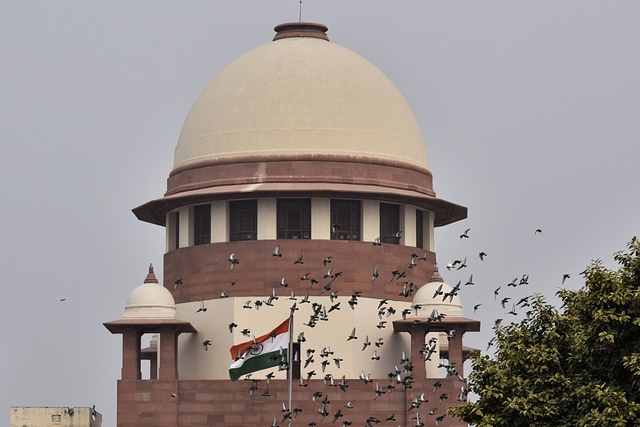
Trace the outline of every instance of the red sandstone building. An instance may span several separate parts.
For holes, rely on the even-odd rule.
[[[461,426],[465,424],[446,415],[447,407],[465,403],[463,360],[469,350],[461,345],[465,331],[479,331],[479,322],[464,318],[459,298],[434,269],[433,229],[466,218],[466,208],[436,197],[427,163],[427,152],[418,124],[402,95],[383,73],[361,56],[329,41],[324,25],[307,23],[277,25],[274,40],[239,57],[214,78],[197,99],[185,121],[175,151],[175,161],[164,196],[133,209],[138,219],[166,227],[163,285],[158,284],[151,268],[145,282],[130,294],[122,319],[104,324],[111,332],[123,335],[122,377],[118,382],[117,426],[184,426],[311,425],[334,422],[338,425],[420,425]],[[276,368],[253,373],[249,380],[229,381],[230,346],[264,334],[287,318],[295,302],[294,337],[303,334],[293,365],[292,407],[288,407],[287,373]],[[141,349],[143,335],[153,334],[152,346]],[[337,382],[344,376],[347,388],[331,386],[331,376]],[[313,321],[313,303],[321,308]],[[429,318],[435,314],[446,314],[440,321]]]

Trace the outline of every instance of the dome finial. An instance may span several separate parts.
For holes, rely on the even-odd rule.
[[[440,275],[437,263],[434,266],[434,270],[430,280],[430,282],[444,282],[444,281],[441,275]]]
[[[285,38],[300,37],[318,38],[329,41],[326,31],[328,31],[328,27],[322,24],[309,22],[291,22],[277,25],[274,29],[277,33],[274,38],[273,41]]]
[[[146,277],[144,281],[144,283],[154,283],[158,284],[159,283],[154,273],[153,265],[151,264],[150,263],[148,275]]]

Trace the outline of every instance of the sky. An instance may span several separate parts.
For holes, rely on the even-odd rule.
[[[299,1],[72,1],[38,2],[25,0],[0,2],[0,236],[0,271],[3,279],[2,358],[0,365],[0,419],[9,416],[10,406],[96,406],[106,426],[115,426],[116,384],[121,368],[121,336],[110,334],[101,323],[120,319],[129,293],[144,280],[150,262],[161,280],[165,229],[138,221],[130,209],[163,195],[181,125],[198,94],[214,76],[239,55],[271,41],[275,24],[298,20]],[[452,285],[474,273],[475,286],[464,286],[460,293],[466,316],[481,320],[483,331],[465,335],[465,344],[485,350],[495,317],[510,318],[493,297],[495,287],[514,299],[537,291],[553,304],[564,274],[570,274],[563,287],[577,290],[584,282],[580,274],[595,258],[614,269],[613,254],[639,233],[638,169],[640,149],[640,1],[457,1],[303,0],[302,19],[327,24],[329,39],[367,58],[393,81],[409,103],[423,132],[437,196],[468,207],[468,219],[436,230],[435,249],[445,281]],[[466,258],[468,267],[457,272],[443,268],[450,260]],[[507,290],[508,282],[529,274],[529,285]],[[480,251],[488,253],[483,262],[477,257]],[[458,237],[469,228],[468,239]],[[483,304],[474,315],[473,305]]]

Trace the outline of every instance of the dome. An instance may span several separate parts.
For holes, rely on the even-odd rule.
[[[417,313],[418,316],[430,316],[433,310],[437,310],[441,314],[445,314],[451,317],[463,317],[463,312],[461,300],[457,294],[450,298],[448,297],[444,298],[446,293],[450,292],[453,288],[445,283],[439,273],[436,265],[430,282],[424,285],[418,290],[414,296],[413,303],[414,306],[420,306]],[[436,296],[436,293],[440,287],[440,290]]]
[[[176,319],[176,308],[174,299],[169,290],[159,284],[153,272],[153,267],[150,266],[148,275],[143,284],[134,289],[128,299],[122,319],[129,319],[133,318],[140,319]]]
[[[245,157],[263,157],[325,155],[398,161],[427,169],[427,153],[420,129],[408,104],[393,83],[373,64],[350,50],[328,41],[324,32],[327,28],[319,24],[301,23],[308,28],[306,32],[287,30],[283,27],[298,27],[298,23],[279,25],[274,41],[254,49],[235,60],[219,73],[205,88],[192,107],[183,125],[175,151],[174,170],[205,162],[238,161]]]

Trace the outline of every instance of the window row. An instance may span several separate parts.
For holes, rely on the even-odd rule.
[[[276,200],[276,239],[311,239],[311,198],[288,198]],[[362,202],[357,200],[330,199],[330,240],[362,240]],[[258,240],[258,200],[241,200],[239,201],[230,201],[228,205],[228,241]],[[400,205],[395,204],[379,203],[379,235],[381,243],[392,244],[399,244],[402,237],[400,226]],[[211,244],[212,222],[211,203],[193,206],[193,245]],[[180,239],[180,213],[176,212],[169,217],[168,228],[172,234],[171,239],[170,250],[178,248]],[[416,247],[424,248],[424,222],[423,211],[416,209]]]

